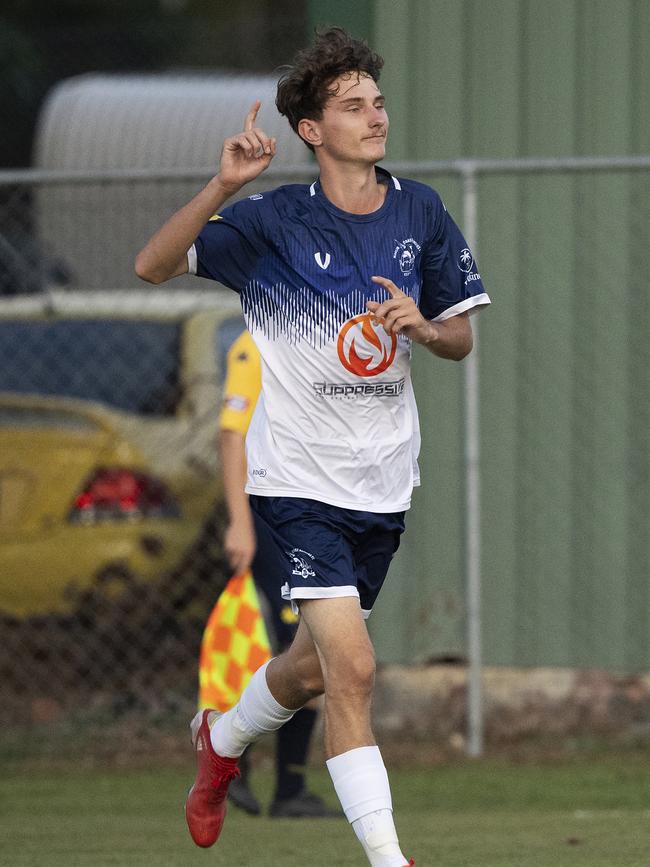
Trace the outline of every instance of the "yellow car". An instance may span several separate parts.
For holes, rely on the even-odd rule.
[[[178,573],[189,570],[205,575],[215,568],[214,508],[219,498],[216,435],[226,351],[244,325],[234,297],[219,297],[220,312],[204,302],[205,309],[189,313],[187,297],[174,308],[173,298],[144,298],[138,310],[131,293],[122,303],[116,292],[103,309],[96,299],[63,297],[55,313],[0,309],[0,616],[12,620],[50,615],[67,615],[123,596],[133,598],[144,588],[164,581],[172,592]]]

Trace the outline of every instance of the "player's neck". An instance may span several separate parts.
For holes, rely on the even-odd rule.
[[[354,214],[367,214],[376,211],[383,205],[386,195],[386,185],[378,182],[374,166],[344,165],[329,166],[321,164],[320,169],[320,185],[323,193],[329,201],[342,210]]]

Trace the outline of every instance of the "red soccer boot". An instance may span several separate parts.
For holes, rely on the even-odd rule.
[[[228,787],[231,781],[239,776],[238,758],[222,757],[215,752],[211,742],[207,715],[212,712],[209,708],[196,714],[190,726],[197,760],[197,775],[194,784],[190,790],[185,805],[186,819],[190,833],[196,845],[206,848],[211,846],[219,839],[226,812],[226,798]]]

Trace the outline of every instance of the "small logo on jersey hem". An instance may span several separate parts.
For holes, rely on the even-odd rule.
[[[258,477],[262,478],[266,477],[268,471],[264,468],[254,468],[252,471],[252,476],[254,477]]]
[[[320,251],[313,254],[316,262],[322,270],[326,270],[329,266],[331,261],[331,257],[330,253],[326,253],[323,259],[322,255]]]
[[[412,237],[399,242],[395,239],[396,246],[392,257],[398,261],[401,271],[404,276],[409,276],[413,271],[415,267],[416,256],[421,250],[421,246]]]
[[[293,565],[292,574],[299,576],[304,580],[315,576],[315,572],[312,568],[307,559],[315,560],[315,556],[309,552],[302,549],[294,548],[286,553]]]

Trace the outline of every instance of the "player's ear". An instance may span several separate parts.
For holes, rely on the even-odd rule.
[[[298,128],[298,132],[301,138],[307,143],[313,147],[319,146],[322,142],[320,131],[317,122],[310,119],[304,118],[299,121]]]

